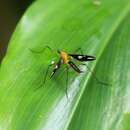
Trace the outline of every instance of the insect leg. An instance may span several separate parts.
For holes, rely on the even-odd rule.
[[[97,82],[104,85],[110,85],[110,84],[102,81],[97,78],[95,72],[91,70],[88,66],[89,65],[86,65],[88,69],[91,73]]]
[[[42,81],[44,87],[46,80],[49,70],[52,65],[54,65],[54,63],[53,61],[50,65],[49,64],[45,73],[44,79]],[[42,87],[42,86],[39,87],[35,89],[38,89]]]
[[[50,76],[51,79],[60,67],[61,65],[61,58],[55,66]]]
[[[68,71],[69,69],[67,65],[66,70],[67,68],[66,73],[67,71],[66,75],[67,73],[66,77],[67,75],[66,82],[66,96],[68,100],[68,90],[67,92],[68,84],[69,75]]]
[[[43,48],[41,49],[43,50],[37,51],[36,51],[30,48],[28,49],[33,53],[43,53],[45,49],[49,49],[52,53],[53,52],[52,48],[47,45]]]
[[[54,64],[49,64],[51,65],[48,65],[44,78],[43,83],[44,86],[46,81],[46,80],[49,70],[49,68]]]
[[[68,62],[68,63],[76,72],[81,73],[83,72],[71,61]]]

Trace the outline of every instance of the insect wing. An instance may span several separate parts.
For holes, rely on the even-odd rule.
[[[77,60],[82,62],[87,61],[92,61],[96,59],[94,56],[85,55],[75,54],[69,54],[69,56],[70,56]]]

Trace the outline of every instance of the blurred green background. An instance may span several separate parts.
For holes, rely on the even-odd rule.
[[[7,46],[13,32],[14,31],[17,24],[23,14],[28,7],[34,0],[24,1],[26,0],[0,0],[0,61],[1,61],[6,51]]]

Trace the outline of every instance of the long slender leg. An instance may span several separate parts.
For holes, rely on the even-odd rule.
[[[69,61],[68,63],[70,66],[71,67],[77,72],[79,73],[83,73],[82,72],[72,61]]]
[[[51,79],[60,67],[61,65],[61,60],[60,58],[57,64],[56,64],[50,76]]]
[[[42,50],[38,51],[36,51],[30,48],[28,49],[33,53],[43,53],[45,49],[49,49],[52,53],[53,52],[52,48],[46,45],[43,49],[42,47]]]
[[[49,68],[54,64],[50,64],[47,68],[44,78],[43,83],[44,86],[46,81],[46,80],[49,70]]]
[[[69,75],[68,71],[69,69],[67,65],[66,70],[66,75],[67,73],[66,77],[67,75],[66,80],[66,96],[68,100],[68,90],[67,92],[68,84]]]
[[[55,64],[53,61],[50,65],[49,64],[45,73],[45,75],[43,81],[42,82],[44,87],[46,81],[49,70],[51,66]],[[42,86],[39,87],[35,89],[38,89],[42,87]]]
[[[60,59],[59,61],[55,66],[55,67],[52,72],[50,78],[52,78],[56,72],[60,67],[61,63]],[[43,81],[43,85],[45,85],[46,80],[48,73],[50,67],[55,64],[54,60],[48,67],[46,71],[45,76]]]
[[[110,85],[110,84],[102,81],[97,78],[95,72],[91,70],[88,66],[89,65],[86,65],[88,69],[91,73],[97,82],[104,85]]]

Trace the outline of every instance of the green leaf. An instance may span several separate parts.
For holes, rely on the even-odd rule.
[[[129,60],[130,54],[129,50],[130,46],[129,42],[130,40],[130,20],[129,15],[130,4],[129,0],[120,1],[116,0],[112,1],[103,0],[100,4],[96,4],[92,1],[80,0],[71,1],[67,0],[38,0],[40,1],[35,1],[22,18],[11,40],[5,57],[2,63],[0,70],[0,129],[5,130],[67,130],[128,130],[129,126],[130,105],[129,101],[130,97],[129,85],[130,77],[129,73],[130,67],[130,62]],[[56,75],[52,79],[48,78],[53,68],[50,68],[45,84],[43,84],[44,77],[49,64],[54,60],[58,61],[57,49],[63,50],[69,53],[73,53],[80,46],[85,54],[96,56],[96,61],[90,62],[88,65],[95,74],[97,78],[103,82],[107,82],[109,84],[107,85],[100,84],[94,77],[92,73],[88,71],[86,66],[81,66],[85,73],[80,74],[76,74],[73,70],[69,69],[69,77],[67,89],[68,95],[68,99],[65,92],[66,88],[66,72],[64,64]],[[42,53],[35,53],[42,50],[47,45],[53,49],[53,53],[49,49],[45,49]]]

